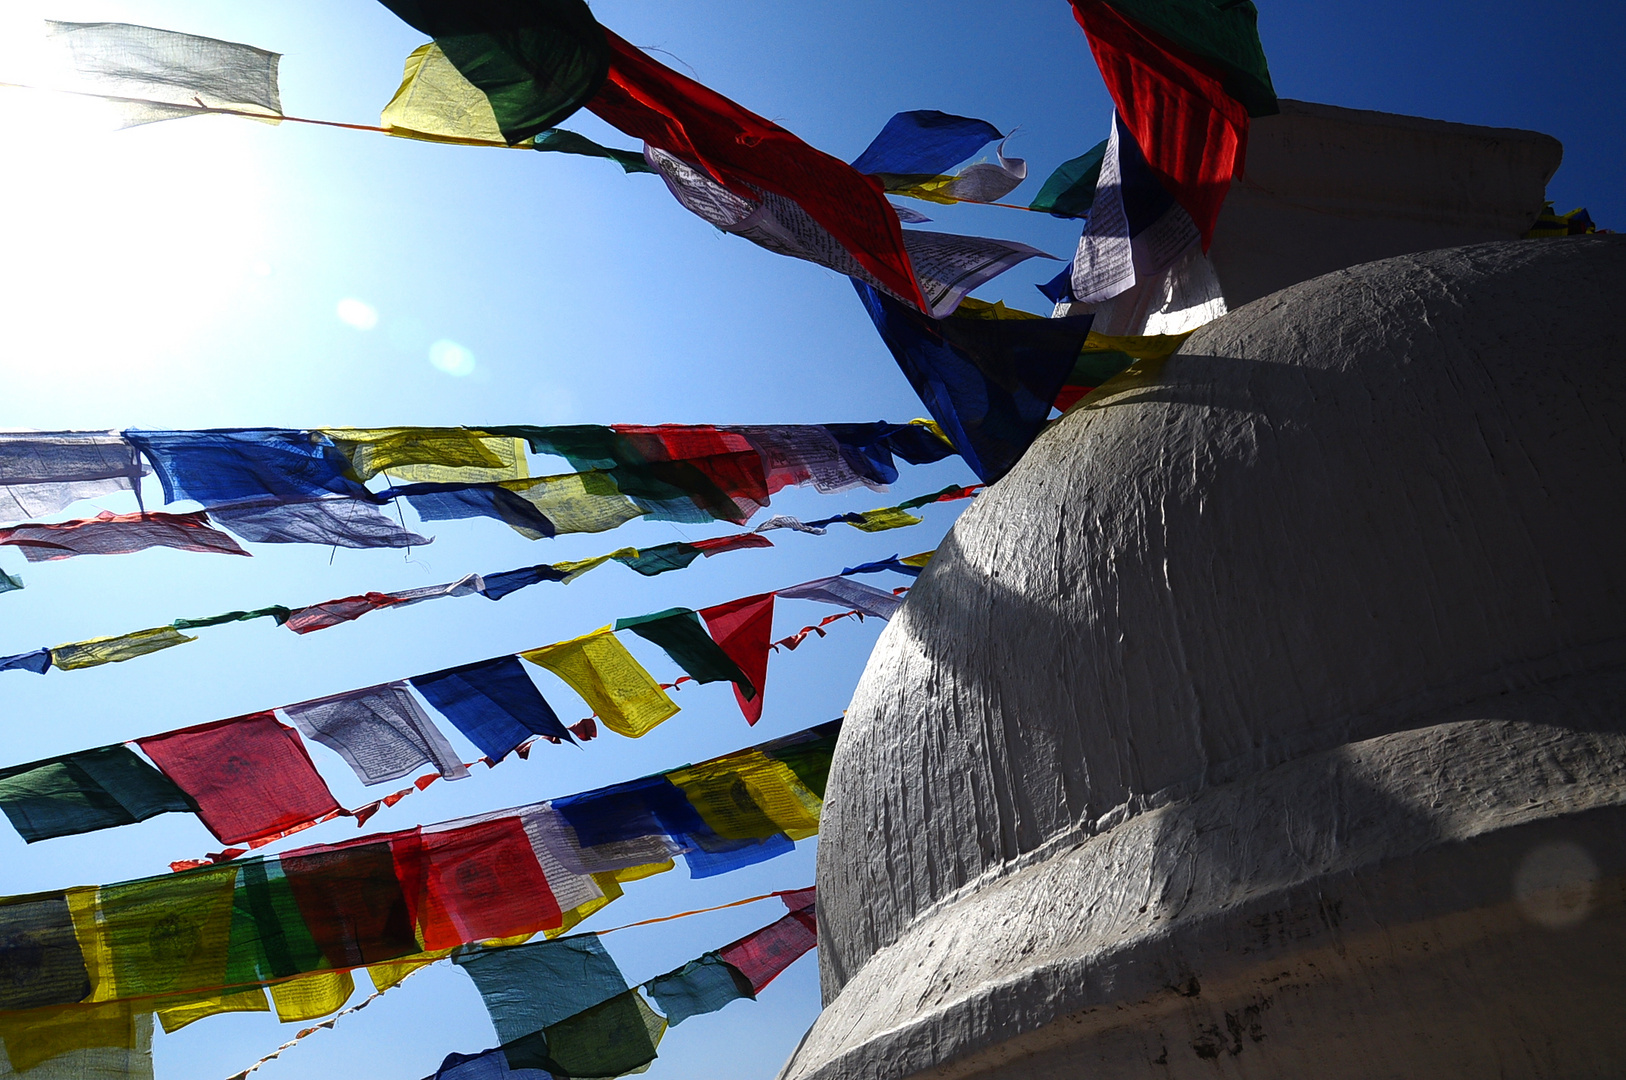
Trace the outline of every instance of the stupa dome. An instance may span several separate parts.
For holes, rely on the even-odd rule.
[[[827,1007],[782,1074],[788,1080],[930,1077],[1607,1075],[1620,1067],[1615,1032],[1626,1008],[1626,550],[1626,332],[1615,307],[1626,294],[1626,237],[1601,236],[1474,245],[1371,262],[1276,291],[1202,328],[1162,366],[1139,364],[1051,426],[1016,469],[966,511],[879,642],[853,700],[830,779],[819,850],[820,956]]]

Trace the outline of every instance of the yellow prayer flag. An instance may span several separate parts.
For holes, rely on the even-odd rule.
[[[1035,320],[1045,318],[1043,316],[1018,309],[1007,307],[1001,300],[991,303],[971,297],[965,297],[953,313],[953,317],[1000,321]]]
[[[1101,334],[1091,331],[1087,336],[1082,352],[1120,352],[1137,359],[1146,360],[1162,360],[1173,354],[1195,330],[1179,334],[1167,335],[1115,336]]]
[[[321,429],[350,460],[358,478],[368,480],[382,472],[406,482],[481,483],[519,479],[529,476],[525,442],[521,439],[488,435],[473,429],[458,427],[405,427],[372,429],[339,428]]]
[[[353,976],[347,971],[313,973],[271,985],[270,990],[279,1020],[284,1023],[312,1020],[328,1015],[341,1009],[354,991]]]
[[[924,568],[935,554],[935,549],[932,551],[925,552],[903,558],[899,560],[903,565],[918,568]]]
[[[602,532],[616,528],[630,520],[642,516],[644,512],[622,493],[609,473],[590,471],[506,482],[501,485],[526,499],[553,523],[558,534]]]
[[[602,895],[570,909],[562,912],[563,918],[560,926],[543,931],[546,939],[552,939],[565,934],[587,918],[623,895],[623,891],[618,883],[616,873],[600,873],[591,875]]]
[[[588,635],[521,654],[522,658],[551,670],[574,689],[589,705],[609,729],[630,738],[640,737],[678,712],[679,708],[606,626]]]
[[[402,83],[382,112],[381,124],[391,135],[428,141],[503,147],[507,145],[488,96],[468,81],[446,57],[437,44],[430,42],[413,51],[405,62]],[[517,145],[531,145],[529,139]]]
[[[52,665],[61,669],[76,669],[123,661],[196,640],[181,633],[172,626],[163,626],[122,635],[99,638],[56,646],[51,651]]]
[[[225,865],[101,887],[98,894],[101,927],[105,930],[116,994],[121,998],[215,989],[225,984],[237,867]]]
[[[638,549],[626,546],[611,553],[582,560],[569,561],[552,564],[553,568],[566,573],[561,582],[567,585],[589,571],[609,561],[623,556],[635,558],[639,553]]]
[[[83,957],[92,991],[84,1000],[88,1002],[101,1002],[113,999],[117,995],[113,981],[111,950],[105,930],[101,927],[97,913],[97,897],[99,890],[97,886],[84,886],[66,889],[65,896],[77,943]]]
[[[781,831],[795,841],[818,834],[822,800],[805,786],[788,766],[753,749],[712,762],[668,772],[665,776],[678,787],[717,835],[732,839],[762,839]]]
[[[409,975],[450,955],[453,949],[443,949],[401,958],[390,962],[371,965],[365,969],[376,990],[382,992],[397,986]]]
[[[176,999],[165,999],[154,1003],[158,1018],[166,1034],[171,1034],[198,1020],[215,1015],[233,1012],[266,1012],[270,1008],[263,988],[253,987],[236,993],[206,993],[182,996]]]
[[[96,1005],[75,1005],[0,1014],[0,1038],[4,1043],[7,1057],[15,1073],[25,1074],[51,1059],[75,1052],[91,1052],[97,1050],[135,1050],[151,1044],[151,1005],[141,1008],[131,1002],[109,1002]],[[73,1076],[73,1071],[50,1074],[59,1077]]]
[[[848,521],[853,527],[866,532],[876,532],[920,524],[924,519],[894,506],[859,513],[860,521]]]

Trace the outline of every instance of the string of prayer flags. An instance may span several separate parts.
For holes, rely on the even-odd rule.
[[[434,39],[447,61],[485,97],[503,141],[514,145],[558,124],[593,97],[603,83],[610,60],[605,33],[582,0],[538,0],[520,5],[500,0],[383,0],[385,6],[414,28]]]
[[[619,619],[615,626],[616,631],[628,630],[659,646],[689,677],[699,683],[726,681],[749,684],[748,679],[738,665],[708,634],[702,625],[698,613],[688,608],[673,608],[643,616]]]
[[[639,738],[680,710],[660,686],[614,636],[612,628],[605,627],[584,636],[520,654],[526,660],[552,671],[575,690],[596,713],[598,720],[613,731],[630,738]]]
[[[265,712],[205,724],[137,740],[136,744],[196,804],[198,816],[217,839],[228,844],[252,841],[307,824],[341,809],[313,765],[297,733]]]
[[[1074,14],[1083,29],[1124,126],[1158,180],[1191,217],[1204,251],[1208,249],[1223,200],[1233,179],[1242,173],[1250,116],[1272,115],[1279,110],[1257,29],[1257,10],[1250,0],[1234,3],[1208,0],[1073,0]],[[1103,175],[1110,169],[1111,149]]]
[[[288,706],[282,709],[300,732],[340,753],[364,785],[375,785],[404,777],[425,764],[432,764],[443,779],[461,779],[469,775],[442,733],[409,692],[403,681],[348,692]]]
[[[534,734],[562,741],[574,740],[514,656],[505,656],[414,677],[408,682],[442,713],[492,761],[500,761]]]
[[[53,514],[80,500],[136,491],[146,470],[136,449],[117,432],[56,432],[0,433],[0,519],[17,520]]]
[[[887,347],[939,425],[978,477],[991,484],[1017,463],[1047,422],[1052,404],[1064,384],[1087,337],[1092,320],[1089,316],[1054,319],[988,319],[964,316],[932,319],[855,279],[854,287]]]
[[[1522,235],[1524,239],[1545,238],[1594,234],[1599,230],[1586,208],[1576,208],[1566,214],[1556,214],[1553,202],[1546,202],[1532,227]]]
[[[120,514],[104,511],[93,518],[54,523],[25,523],[0,530],[0,545],[18,546],[29,561],[52,561],[87,554],[126,554],[154,547],[166,547],[195,552],[249,556],[230,536],[210,527],[208,515],[203,512],[182,513],[146,512]]]
[[[668,154],[697,163],[719,183],[739,195],[762,191],[793,201],[814,222],[836,240],[878,283],[903,299],[924,308],[928,306],[906,249],[897,217],[879,189],[850,166],[811,147],[791,133],[708,88],[659,63],[612,32],[602,31],[611,51],[608,77],[586,107],[625,133]]]
[[[335,497],[303,502],[260,500],[240,504],[210,507],[209,512],[216,523],[244,540],[255,543],[304,543],[360,549],[385,547],[394,548],[424,546],[433,540],[411,532],[381,512],[371,502],[351,498]]]
[[[998,165],[978,162],[954,176],[942,174],[1003,135],[988,122],[929,110],[896,113],[853,165],[857,171],[876,176],[887,192],[944,203],[962,202],[994,202],[1004,197],[1027,177],[1025,161],[1005,158],[1001,144]]]
[[[26,843],[140,822],[165,812],[192,812],[195,806],[175,784],[121,743],[0,770],[0,807]],[[1,1004],[0,1008],[27,1007]]]
[[[218,110],[224,110],[273,123],[282,117],[278,85],[278,54],[238,43],[121,23],[72,23],[47,21],[52,40],[68,54],[82,87],[112,97],[125,127]]]
[[[761,718],[771,634],[775,593],[765,593],[732,601],[698,611],[713,639],[746,677],[746,681],[735,681],[735,696],[748,723],[753,725]]]
[[[1079,156],[1063,163],[1054,170],[1030,205],[1030,209],[1046,212],[1058,218],[1078,218],[1087,216],[1093,202],[1108,143],[1104,140]]]
[[[124,434],[148,459],[161,482],[166,502],[193,500],[207,507],[269,498],[287,502],[302,502],[333,495],[378,501],[355,477],[350,462],[327,437],[315,432],[262,428],[197,431],[126,430]]]
[[[99,638],[56,646],[49,650],[51,665],[59,669],[70,670],[87,668],[109,663],[121,662],[197,640],[180,632],[173,626],[163,626],[110,637]]]
[[[835,576],[816,580],[779,591],[778,595],[785,598],[811,600],[834,605],[886,620],[890,618],[904,602],[893,594],[850,579],[844,576]]]

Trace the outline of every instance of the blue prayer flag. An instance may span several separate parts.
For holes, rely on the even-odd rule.
[[[123,435],[146,455],[161,482],[166,502],[193,500],[206,507],[268,497],[287,502],[309,501],[331,494],[377,502],[378,498],[368,491],[354,474],[350,460],[320,433],[283,429],[218,429],[197,431],[126,431]]]
[[[691,1016],[717,1011],[736,999],[756,999],[751,983],[741,972],[713,953],[707,953],[675,970],[651,980],[644,985],[664,1013],[669,1026],[675,1026]]]
[[[996,481],[1012,467],[1038,435],[1087,338],[1093,316],[1052,319],[999,320],[949,317],[938,321],[854,279],[853,284],[887,346],[926,407],[971,468],[985,483]]]
[[[389,488],[381,494],[383,498],[405,497],[423,520],[449,520],[482,517],[496,518],[527,535],[534,533],[544,537],[553,537],[557,531],[553,523],[533,504],[515,492],[494,483],[418,483]]]
[[[547,564],[483,575],[484,588],[483,595],[492,600],[499,600],[512,593],[528,586],[547,581],[558,582],[566,579],[567,573]]]
[[[31,652],[4,657],[0,657],[0,671],[17,670],[26,670],[42,675],[51,667],[51,652],[49,648],[42,648]]]
[[[408,681],[490,759],[499,761],[533,734],[574,742],[570,734],[532,682],[517,657],[505,656],[414,677]]]
[[[897,112],[887,123],[867,148],[852,164],[859,173],[876,174],[936,176],[943,174],[993,141],[1002,137],[1002,133],[987,121],[948,114],[934,110]]]
[[[463,968],[476,984],[501,1042],[510,1043],[626,992],[626,979],[595,935],[584,935],[505,948],[464,948],[453,955],[454,963]]]

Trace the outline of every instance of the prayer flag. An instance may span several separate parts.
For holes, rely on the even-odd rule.
[[[339,428],[322,431],[349,460],[356,474],[363,481],[385,472],[402,481],[447,483],[490,482],[523,478],[528,475],[523,441],[461,427],[403,427],[371,429]]]
[[[657,1048],[666,1028],[666,1021],[653,1011],[635,989],[626,992],[580,1012],[502,1048],[512,1069],[539,1068],[563,1078],[590,1078],[615,1077],[639,1070],[657,1057]]]
[[[845,460],[841,447],[822,425],[780,425],[776,426],[735,426],[722,429],[742,435],[756,448],[763,460],[769,494],[776,493],[786,487],[810,484],[822,494],[844,491],[868,482],[864,475],[854,470]]]
[[[0,1018],[0,1033],[7,1053],[0,1060],[0,1077],[24,1080],[153,1080],[151,1012],[127,1003],[110,1003],[87,1008],[80,1006],[37,1012],[13,1018]]]
[[[551,670],[582,696],[603,723],[613,731],[631,738],[640,737],[680,711],[659,685],[614,636],[608,626],[587,635],[520,654],[524,659]]]
[[[269,1012],[270,1008],[265,989],[258,987],[242,991],[222,993],[205,991],[161,999],[154,1003],[156,1014],[166,1034],[171,1034],[195,1022],[212,1016],[237,1012]]]
[[[212,507],[209,511],[216,523],[245,540],[258,543],[305,543],[353,548],[410,547],[428,545],[433,539],[413,533],[382,513],[371,503],[356,499],[334,497],[305,502],[257,501],[233,505]]]
[[[117,432],[77,432],[60,431],[0,433],[0,520],[27,519],[55,513],[77,501],[134,490],[146,470],[136,449]]]
[[[812,907],[790,913],[774,923],[716,951],[717,956],[741,972],[750,983],[754,993],[759,993],[791,964],[816,946],[817,938]]]
[[[249,858],[238,863],[239,875],[233,897],[233,917],[231,946],[228,957],[227,982],[234,985],[262,982],[320,969],[328,964],[303,915],[282,859]]]
[[[531,540],[554,536],[557,531],[551,521],[523,496],[500,484],[420,483],[393,487],[380,494],[382,498],[405,497],[424,520],[449,520],[479,517],[491,517],[502,521]]]
[[[1279,111],[1257,32],[1257,10],[1250,0],[1225,4],[1214,0],[1074,0],[1074,13],[1086,35],[1118,112],[1156,177],[1190,215],[1206,252],[1231,179],[1242,174],[1250,115],[1268,115]]]
[[[657,62],[610,31],[602,31],[612,51],[607,80],[586,106],[600,117],[635,138],[698,165],[729,190],[747,196],[763,190],[793,200],[887,289],[923,309],[928,306],[905,248],[899,221],[877,184],[844,163],[807,145],[789,132]]]
[[[890,619],[904,601],[894,594],[849,579],[843,576],[832,576],[777,591],[780,597],[806,599],[833,605],[883,619]]]
[[[0,593],[24,589],[24,585],[20,577],[15,577],[7,573],[3,570],[0,570]]]
[[[119,514],[103,511],[94,518],[47,524],[27,523],[0,530],[0,544],[19,546],[29,561],[57,560],[84,554],[126,554],[158,546],[198,552],[249,555],[230,536],[209,527],[208,514],[201,512],[177,514],[158,512]]]
[[[51,667],[51,650],[43,648],[31,652],[4,657],[0,657],[0,671],[15,670],[27,670],[42,675]]]
[[[700,683],[719,681],[749,682],[737,664],[706,632],[696,611],[685,608],[672,608],[646,616],[620,619],[614,626],[617,631],[628,630],[660,646],[685,673]]]
[[[547,581],[562,582],[566,576],[565,572],[556,569],[552,566],[544,564],[536,566],[502,572],[483,576],[485,587],[482,594],[494,601],[499,600],[513,592],[531,585]]]
[[[511,1077],[520,1080],[554,1080],[551,1073],[538,1069],[511,1069],[502,1048],[494,1048],[475,1055],[453,1053],[448,1055],[434,1074],[425,1080],[503,1080]]]
[[[321,433],[279,429],[219,429],[198,431],[126,431],[124,435],[148,457],[162,484],[166,502],[190,500],[209,506],[271,498],[291,502],[310,501],[330,494],[376,501],[355,476],[347,458]]]
[[[332,748],[346,760],[363,784],[372,785],[402,778],[425,764],[433,764],[443,778],[460,779],[469,774],[445,738],[410,693],[404,681],[352,691],[284,707],[283,711],[304,735]]]
[[[865,174],[877,174],[924,179],[934,178],[976,153],[989,143],[1002,137],[1002,133],[987,121],[947,114],[933,109],[896,113],[853,164],[854,169]]]
[[[278,861],[296,903],[301,922],[327,965],[335,968],[363,966],[393,960],[421,951],[414,923],[413,908],[403,887],[402,876],[414,885],[414,896],[425,878],[415,831],[370,837],[344,844],[315,846],[284,855]]]
[[[389,594],[371,592],[364,594],[336,599],[292,610],[282,622],[283,626],[296,633],[303,634],[341,624],[381,608],[403,604],[407,601]]]
[[[0,770],[0,806],[27,843],[139,822],[165,812],[193,812],[193,805],[177,786],[121,743]]]
[[[501,486],[530,503],[545,517],[557,534],[594,533],[611,530],[642,515],[644,511],[622,493],[611,475],[597,470],[577,473],[504,482]]]
[[[1030,209],[1045,211],[1056,217],[1075,218],[1087,216],[1093,202],[1108,143],[1103,140],[1079,157],[1069,160],[1054,170],[1030,205]]]
[[[179,630],[207,627],[237,621],[247,621],[264,617],[271,617],[280,625],[284,624],[291,615],[290,609],[280,605],[272,605],[263,608],[247,611],[237,610],[209,617],[191,619],[183,618],[174,620],[171,625]]]
[[[644,983],[644,987],[665,1015],[668,1025],[673,1026],[692,1016],[713,1012],[738,999],[755,1000],[755,992],[749,979],[715,953],[707,953],[677,969]]]
[[[696,469],[734,504],[735,512],[727,517],[741,524],[768,503],[769,495],[762,458],[754,446],[742,435],[711,427],[687,425],[636,426],[615,424],[612,429],[630,444],[636,454],[648,462],[682,462]]]
[[[0,1011],[16,1011],[77,1003],[89,997],[93,989],[75,932],[66,896],[61,891],[9,898],[0,903],[0,925],[6,929],[0,935]]]
[[[754,725],[761,717],[769,651],[771,642],[774,594],[767,593],[739,599],[699,611],[713,639],[747,677],[745,682],[735,682],[735,696],[749,724]]]
[[[287,981],[273,984],[269,990],[279,1021],[285,1023],[300,1022],[320,1018],[341,1009],[354,991],[353,977],[349,971],[318,972]]]
[[[532,735],[541,735],[566,741],[574,741],[515,657],[504,656],[414,677],[409,683],[440,711],[491,760],[499,761]]]
[[[415,919],[424,949],[435,950],[467,943],[539,932],[559,925],[562,913],[540,866],[521,820],[515,817],[504,817],[459,827],[424,830],[419,838],[421,861],[416,867],[398,863],[398,873],[405,883],[410,875],[421,875],[422,891],[415,906]],[[416,898],[409,890],[409,904]]]
[[[238,868],[223,865],[102,887],[97,894],[97,924],[105,934],[110,956],[114,998],[123,998],[221,988],[225,983],[233,917],[233,897]]]
[[[272,713],[258,713],[210,723],[137,740],[137,745],[197,804],[199,817],[221,843],[234,844],[269,837],[312,822],[340,808],[315,769],[296,731],[277,722]]]
[[[52,666],[66,670],[93,667],[108,663],[120,662],[197,640],[181,633],[171,625],[109,637],[99,638],[56,646],[50,652]]]
[[[782,833],[797,841],[817,834],[823,799],[809,791],[786,765],[757,751],[744,751],[710,762],[667,772],[666,778],[683,793],[711,830],[726,840],[766,840]]]
[[[515,145],[563,121],[596,93],[604,81],[609,59],[606,34],[581,0],[381,0],[401,19],[433,39],[447,60],[485,96],[503,140]]]
[[[626,980],[595,934],[505,948],[470,947],[453,954],[453,961],[473,979],[501,1042],[515,1041],[626,992]]]
[[[970,467],[985,483],[999,479],[1016,463],[1042,429],[1088,333],[1091,318],[990,320],[978,318],[931,319],[855,280],[855,288],[882,337],[916,391]]]
[[[115,102],[126,127],[215,110],[226,110],[274,123],[282,116],[278,87],[278,55],[252,46],[129,24],[47,22],[53,39],[67,50],[84,88],[122,100]]]
[[[887,531],[895,528],[906,527],[922,523],[923,519],[909,513],[898,507],[888,507],[874,510],[860,512],[848,519],[847,523],[864,532],[872,532]]]

